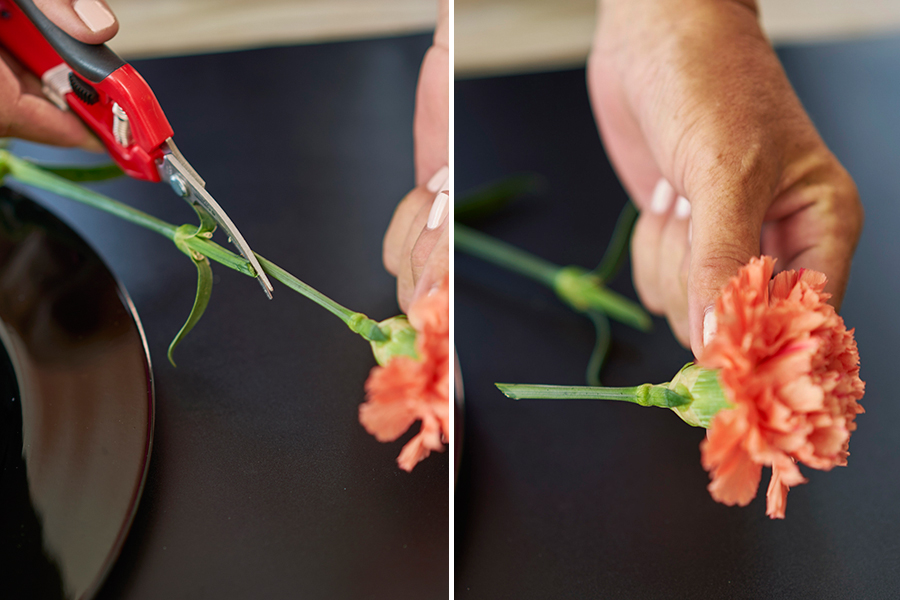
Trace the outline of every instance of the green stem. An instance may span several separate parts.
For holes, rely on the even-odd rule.
[[[643,331],[648,331],[652,325],[651,317],[638,305],[604,286],[601,280],[581,267],[573,266],[562,267],[458,223],[455,223],[455,248],[491,263],[528,277],[553,289],[559,298],[577,311],[585,313],[593,309],[601,311],[622,322]]]
[[[552,288],[561,267],[501,241],[463,225],[454,223],[454,247],[462,251],[496,265],[506,268],[544,284]]]
[[[554,280],[553,288],[557,295],[576,310],[585,313],[592,309],[599,310],[617,320],[642,331],[649,331],[652,326],[652,319],[639,305],[604,286],[601,281],[583,268],[574,265],[562,268],[558,271]]]
[[[22,183],[36,187],[82,203],[148,229],[175,241],[178,227],[143,212],[46,171],[4,150],[0,150],[0,176],[7,173]],[[377,323],[364,315],[350,310],[324,295],[273,263],[257,255],[266,273],[318,304],[341,319],[353,331],[369,341],[384,341],[388,339]],[[192,250],[217,262],[248,276],[256,277],[247,260],[205,237],[195,236],[184,240],[185,245]]]
[[[104,211],[130,222],[149,229],[174,241],[177,227],[141,211],[109,198],[56,175],[50,173],[4,150],[0,150],[0,169],[4,166],[3,172],[7,173],[22,183],[42,189]]]
[[[635,387],[556,386],[552,385],[517,384],[496,383],[496,386],[508,397],[512,399],[551,399],[574,400],[608,400],[629,402],[643,406],[653,406],[671,408],[688,404],[691,400],[662,385],[643,384]]]
[[[591,273],[605,283],[609,281],[621,267],[627,247],[631,238],[633,227],[639,213],[631,201],[627,201],[620,214],[615,225],[610,241],[600,263]]]
[[[586,379],[589,386],[602,386],[600,376],[609,350],[611,339],[611,335],[609,321],[605,314],[599,311],[591,310],[587,314],[595,326],[595,344],[590,357],[586,370]]]
[[[384,341],[388,339],[377,323],[364,315],[346,308],[294,276],[282,268],[261,256],[257,254],[258,259],[264,271],[293,290],[310,299],[341,319],[355,332],[370,341]]]

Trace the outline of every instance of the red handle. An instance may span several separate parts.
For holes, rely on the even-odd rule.
[[[151,181],[161,180],[155,162],[163,155],[162,146],[173,132],[155,96],[145,81],[130,64],[125,63],[96,84],[79,78],[73,83],[94,93],[80,95],[70,91],[65,94],[65,100],[71,108],[101,140],[117,164],[131,177]],[[65,62],[39,30],[12,0],[0,0],[0,43],[30,71],[41,78],[50,70]],[[114,114],[114,104],[120,108],[118,115]],[[115,131],[118,127],[118,139]]]

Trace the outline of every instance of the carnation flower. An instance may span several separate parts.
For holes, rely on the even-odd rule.
[[[409,472],[432,451],[442,451],[449,428],[449,278],[445,278],[441,286],[433,293],[422,297],[410,307],[408,318],[396,317],[381,323],[383,331],[390,333],[390,341],[372,343],[373,351],[380,365],[373,368],[366,383],[367,400],[360,406],[359,415],[360,421],[367,431],[383,442],[395,441],[417,420],[421,421],[420,431],[405,445],[397,459],[399,467]]]
[[[767,514],[773,518],[784,518],[788,488],[806,482],[798,467],[798,462],[822,471],[847,464],[849,437],[856,427],[855,416],[865,411],[858,403],[865,391],[859,376],[859,357],[852,330],[848,330],[832,306],[826,303],[830,295],[824,292],[826,277],[821,273],[809,270],[782,272],[772,280],[774,260],[766,256],[752,260],[724,287],[715,308],[717,331],[698,364],[687,364],[669,383],[625,388],[515,384],[496,384],[506,396],[516,399],[605,399],[668,408],[690,425],[708,428],[707,438],[701,445],[701,462],[712,478],[708,488],[714,500],[730,505],[747,505],[757,494],[763,465],[773,468],[767,495]]]
[[[767,514],[773,518],[784,518],[788,488],[807,482],[798,468],[798,462],[822,471],[847,464],[849,437],[856,427],[855,416],[865,411],[857,402],[864,396],[864,384],[859,377],[859,357],[852,330],[847,330],[841,317],[826,301],[831,296],[823,291],[827,280],[822,273],[808,270],[782,272],[770,281],[775,261],[770,256],[751,260],[725,287],[716,304],[717,333],[705,350],[699,364],[705,368],[718,370],[721,389],[731,406],[718,411],[709,423],[708,438],[701,444],[702,464],[710,473],[709,491],[715,500],[730,505],[747,505],[756,495],[763,465],[773,468],[767,495]]]

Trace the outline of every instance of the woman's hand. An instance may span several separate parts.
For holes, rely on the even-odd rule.
[[[676,336],[697,355],[716,328],[711,310],[721,286],[751,257],[764,253],[778,258],[777,270],[809,267],[826,273],[833,303],[839,307],[848,280],[852,256],[861,231],[863,214],[854,182],[824,144],[791,87],[773,50],[760,28],[753,0],[601,0],[597,33],[588,68],[588,81],[593,107],[606,149],[625,187],[641,210],[632,245],[635,285],[648,310],[666,315]]]
[[[99,152],[104,148],[75,115],[67,111],[62,111],[43,96],[39,79],[29,72],[9,54],[0,49],[0,137],[14,137],[36,142],[64,146],[78,146]],[[71,36],[85,43],[96,44],[104,43],[113,37],[118,29],[118,22],[103,0],[35,0],[35,5],[53,22]]]
[[[449,125],[449,0],[440,0],[438,18],[433,44],[423,59],[417,89],[414,128],[416,187],[399,203],[384,239],[383,253],[384,263],[388,271],[397,277],[397,293],[400,307],[405,313],[412,301],[440,285],[449,270],[449,243],[450,227],[447,222],[449,209],[448,131]]]

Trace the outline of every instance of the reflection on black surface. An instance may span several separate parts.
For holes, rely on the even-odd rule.
[[[142,337],[112,275],[88,245],[67,226],[30,200],[0,187],[0,339],[3,344],[0,422],[2,469],[0,485],[0,598],[39,600],[63,598],[84,599],[93,597],[119,550],[134,513],[148,462],[152,424],[152,385]]]
[[[0,346],[0,457],[0,563],[7,575],[0,584],[4,590],[4,597],[12,599],[26,598],[47,599],[64,597],[60,573],[54,561],[44,553],[41,525],[30,500],[23,450],[22,415],[16,375],[5,348]]]

